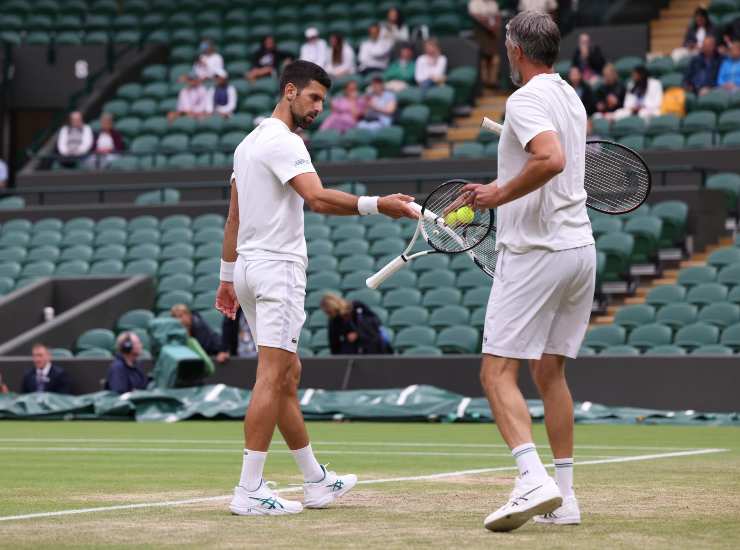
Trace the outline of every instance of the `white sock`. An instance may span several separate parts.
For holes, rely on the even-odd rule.
[[[323,469],[314,456],[310,442],[306,447],[291,451],[296,462],[304,477],[304,481],[309,482],[316,482],[322,480],[325,474]]]
[[[573,469],[574,463],[573,458],[561,458],[559,459],[553,459],[555,474],[555,479],[563,497],[569,497],[574,496],[573,483]]]
[[[536,479],[547,477],[547,473],[541,461],[534,444],[530,442],[517,446],[511,451],[516,461],[522,479],[526,476]]]
[[[255,451],[244,449],[243,463],[239,485],[249,491],[255,491],[260,487],[263,476],[263,471],[268,452]]]

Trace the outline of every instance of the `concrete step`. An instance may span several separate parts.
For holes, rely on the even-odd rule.
[[[449,158],[450,154],[448,146],[444,145],[444,146],[425,149],[422,154],[422,158],[427,160],[444,159]]]
[[[479,133],[479,128],[471,126],[467,126],[463,127],[449,128],[447,135],[447,140],[455,142],[464,141],[472,141],[476,139]]]

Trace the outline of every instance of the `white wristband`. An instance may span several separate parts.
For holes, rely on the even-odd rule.
[[[227,262],[221,259],[220,268],[220,280],[224,282],[233,282],[234,271],[236,262]]]
[[[379,196],[362,196],[358,198],[358,211],[361,216],[379,213],[378,208],[378,204]]]

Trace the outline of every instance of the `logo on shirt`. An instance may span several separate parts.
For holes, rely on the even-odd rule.
[[[306,159],[297,159],[294,164],[296,167],[300,166],[304,164],[310,164],[310,161]]]
[[[291,342],[295,344],[296,342],[297,344],[297,340],[296,338],[292,338],[291,341]]]

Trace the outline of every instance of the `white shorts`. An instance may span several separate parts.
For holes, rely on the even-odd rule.
[[[534,250],[519,255],[502,248],[498,258],[494,280],[487,308],[482,347],[482,353],[508,358],[525,359],[540,359],[543,354],[561,355],[572,358],[576,357],[587,330],[594,297],[596,266],[596,252],[594,244],[582,247],[558,251]]]
[[[234,289],[257,346],[264,346],[282,349],[293,353],[297,350],[300,333],[306,317],[304,306],[306,287],[306,271],[300,263],[282,260],[246,260],[239,256],[236,263],[234,274]]]

